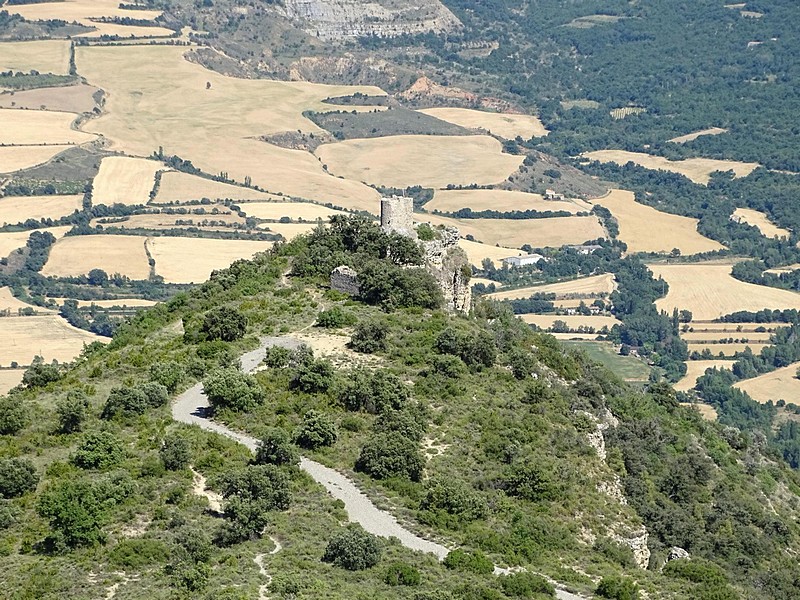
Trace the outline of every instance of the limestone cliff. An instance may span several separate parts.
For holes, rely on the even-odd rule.
[[[399,35],[432,32],[439,33],[452,31],[462,26],[454,14],[437,0],[410,0],[403,2],[384,0],[364,1],[354,0],[284,0],[285,16],[297,26],[309,34],[324,40],[331,41],[364,36],[395,37]]]

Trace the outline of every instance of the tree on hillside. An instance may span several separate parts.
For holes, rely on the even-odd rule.
[[[218,340],[230,342],[240,339],[245,335],[247,323],[246,317],[237,309],[221,307],[210,311],[206,314],[200,330],[205,334],[207,340]]]
[[[261,464],[286,465],[296,465],[299,461],[299,455],[296,448],[292,443],[288,434],[285,430],[278,428],[268,428],[266,432],[262,437],[256,451],[256,463]]]
[[[269,522],[269,513],[276,510],[285,510],[289,508],[291,500],[288,475],[273,465],[251,465],[239,470],[225,474],[222,478],[222,494],[225,499],[224,513],[229,525],[223,535],[224,541],[236,542],[254,538],[260,535],[264,528]]]
[[[33,464],[29,459],[19,458],[8,459],[0,460],[0,497],[5,498],[15,498],[21,496],[27,492],[35,489],[39,479],[37,472]]]
[[[295,442],[301,447],[309,449],[315,449],[320,447],[333,445],[336,441],[338,437],[338,432],[335,423],[331,418],[324,414],[314,410],[310,410],[304,415],[302,423],[295,432],[294,437]]]
[[[203,389],[212,406],[216,409],[226,408],[237,411],[250,411],[263,401],[265,393],[253,375],[244,374],[238,369],[232,367],[215,369],[206,375],[203,379]]]
[[[56,551],[63,546],[71,548],[90,546],[104,542],[105,537],[101,529],[103,518],[103,504],[90,483],[83,481],[65,480],[50,487],[40,497],[37,508],[40,515],[48,519],[53,532],[46,541],[46,545]]]
[[[329,542],[322,559],[325,562],[329,562],[339,567],[352,571],[370,568],[378,564],[382,554],[382,546],[377,537],[365,531],[358,524],[350,524],[342,531],[334,535]]]

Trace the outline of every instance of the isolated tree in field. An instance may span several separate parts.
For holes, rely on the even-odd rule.
[[[223,307],[209,311],[206,315],[202,325],[201,330],[205,335],[207,340],[218,340],[230,342],[240,339],[245,335],[247,323],[246,318],[241,312],[236,309]]]
[[[264,391],[252,375],[245,374],[235,368],[220,368],[212,371],[205,376],[203,380],[204,391],[214,409],[226,408],[237,411],[250,411],[264,400]]]
[[[287,465],[296,465],[299,461],[299,453],[285,430],[278,428],[269,428],[260,441],[256,453],[256,462],[260,464]]]
[[[322,560],[348,570],[363,570],[379,564],[382,552],[382,546],[377,537],[365,531],[358,524],[350,524],[343,530],[333,536],[326,547]]]
[[[269,522],[269,512],[288,509],[291,501],[288,475],[274,465],[252,465],[224,475],[222,479],[222,493],[226,501],[224,509],[225,516],[228,520],[228,528],[224,537],[230,542],[236,542],[257,537]]]
[[[104,286],[109,282],[109,278],[107,273],[101,269],[97,268],[89,271],[88,276],[88,284],[95,286]]]
[[[26,426],[28,419],[28,414],[27,407],[19,399],[11,397],[0,398],[0,434],[5,435],[14,434],[20,431]]]
[[[304,416],[303,421],[296,431],[294,437],[296,443],[303,448],[314,449],[324,446],[329,446],[335,443],[338,437],[337,429],[334,421],[324,414],[310,409]]]
[[[39,479],[39,477],[33,464],[29,459],[19,458],[8,459],[0,460],[0,498],[15,498],[21,496],[27,492],[35,489]]]

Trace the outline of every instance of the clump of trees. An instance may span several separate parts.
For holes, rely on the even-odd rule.
[[[252,410],[264,400],[264,392],[256,379],[251,375],[242,373],[238,368],[229,367],[212,370],[203,379],[203,390],[214,410],[227,409],[239,412]]]
[[[358,524],[350,524],[343,530],[332,537],[325,550],[322,560],[333,564],[338,567],[353,571],[371,568],[379,563],[382,555],[382,546],[379,540],[373,535],[366,532]]]
[[[225,500],[224,509],[227,525],[220,535],[220,540],[225,543],[232,543],[257,538],[269,522],[271,512],[287,510],[291,503],[291,496],[289,478],[285,472],[273,465],[250,465],[236,471],[225,474],[221,479],[222,494]]]

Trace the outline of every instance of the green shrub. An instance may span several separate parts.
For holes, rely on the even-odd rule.
[[[310,409],[304,416],[301,424],[294,433],[294,442],[303,448],[314,449],[325,446],[330,446],[334,444],[338,438],[338,434],[335,422],[331,418],[324,414]]]
[[[157,382],[147,382],[136,387],[144,394],[149,406],[153,408],[157,408],[166,405],[169,400],[169,393],[167,387]]]
[[[356,323],[357,319],[353,314],[337,305],[328,310],[321,311],[318,315],[315,325],[316,327],[331,328],[338,328],[350,326]]]
[[[112,434],[107,432],[94,432],[86,435],[73,456],[71,461],[77,466],[84,469],[93,469],[106,470],[119,464],[124,459],[124,452],[120,440]]]
[[[17,398],[7,397],[0,399],[0,434],[6,435],[15,434],[22,430],[26,426],[28,419],[28,413],[26,405]]]
[[[248,411],[253,409],[263,401],[264,393],[257,380],[251,375],[243,373],[238,368],[219,368],[213,370],[206,375],[203,380],[204,391],[210,403],[215,409],[226,408],[236,411]]]
[[[356,326],[349,342],[349,346],[353,351],[369,354],[386,350],[387,346],[388,328],[385,322],[377,320],[369,320],[365,321],[360,321]]]
[[[310,358],[301,362],[297,367],[290,383],[290,387],[306,393],[325,393],[332,387],[334,380],[334,369],[332,364],[328,361],[324,359],[316,359]]]
[[[170,550],[164,543],[155,539],[137,538],[121,540],[109,553],[109,561],[116,566],[132,569],[140,569],[148,565],[160,565],[166,563],[170,555]]]
[[[625,577],[612,576],[605,577],[601,580],[596,589],[596,594],[601,597],[613,600],[637,600],[639,597],[638,587],[632,579]]]
[[[511,495],[535,502],[552,500],[557,496],[556,486],[552,479],[550,473],[542,466],[527,460],[519,462],[512,466],[510,474],[506,478],[507,491]]]
[[[627,568],[634,568],[636,565],[633,553],[630,547],[619,544],[608,538],[603,537],[596,540],[593,547],[595,551],[600,553],[611,561]]]
[[[238,310],[231,308],[222,307],[209,311],[206,315],[200,330],[205,334],[207,340],[211,341],[220,340],[226,342],[231,342],[242,338],[246,332],[247,321],[245,316]]]
[[[699,558],[690,560],[686,559],[681,559],[669,561],[664,567],[663,573],[670,577],[684,579],[695,583],[710,584],[724,584],[728,583],[728,579],[724,572],[721,568],[714,564]]]
[[[356,470],[367,473],[377,479],[384,479],[392,477],[402,477],[415,481],[420,481],[424,467],[424,461],[420,455],[417,443],[395,432],[385,434],[376,434],[362,447],[359,457],[355,465]]]
[[[175,471],[186,469],[191,461],[191,448],[189,442],[185,439],[176,435],[171,435],[166,438],[159,452],[160,458],[165,469]]]
[[[58,381],[63,376],[62,371],[56,360],[49,364],[44,362],[42,356],[35,356],[31,364],[26,370],[23,375],[22,383],[28,388],[43,387],[52,382]]]
[[[32,462],[28,459],[22,458],[0,459],[0,498],[15,498],[35,489],[38,483],[39,479],[36,469]]]
[[[62,433],[72,433],[80,431],[87,415],[89,404],[88,396],[79,390],[71,390],[65,398],[56,402],[56,412],[58,419],[58,430]]]
[[[117,417],[124,418],[144,414],[149,406],[148,398],[143,390],[136,388],[125,388],[119,387],[112,389],[102,411],[101,416],[104,419],[113,419]]]
[[[500,577],[499,582],[504,594],[513,598],[533,598],[537,595],[542,595],[550,597],[555,597],[555,588],[542,576],[526,572],[520,572]]]
[[[169,393],[174,393],[182,381],[185,375],[184,367],[179,363],[172,361],[167,362],[158,362],[151,365],[150,370],[150,376],[153,381],[162,385],[167,389]]]
[[[374,427],[375,431],[379,433],[385,433],[396,432],[409,439],[420,442],[424,436],[427,426],[427,421],[423,406],[415,406],[400,410],[389,410],[382,412],[375,422]]]
[[[296,448],[292,443],[288,434],[285,430],[278,428],[269,428],[262,437],[257,448],[255,461],[259,464],[287,465],[294,465],[298,464],[300,458]]]
[[[355,524],[350,524],[342,531],[334,535],[327,545],[322,560],[351,571],[367,569],[378,564],[382,554],[382,546],[377,537],[365,531],[359,526]]]
[[[465,571],[485,575],[491,574],[494,570],[494,564],[482,552],[478,550],[470,552],[459,549],[456,549],[448,553],[443,562],[445,567],[452,570]]]
[[[46,546],[55,551],[65,547],[72,548],[95,545],[106,540],[101,528],[104,519],[103,502],[96,495],[92,485],[85,481],[66,480],[55,484],[45,490],[39,499],[37,510],[41,516],[48,519],[52,532],[46,541]]]
[[[264,364],[271,368],[283,368],[289,366],[292,353],[290,349],[280,346],[272,346],[267,348],[265,353]]]
[[[419,509],[434,513],[443,512],[456,518],[456,520],[471,521],[482,518],[486,515],[487,508],[485,502],[471,487],[460,481],[453,479],[436,478],[425,482],[426,492]]]
[[[371,371],[364,369],[356,369],[349,372],[338,392],[338,400],[347,410],[356,411],[364,411],[374,414],[379,414],[390,409],[398,410],[402,408],[410,398],[410,391],[400,378],[382,369]]]
[[[221,536],[224,543],[231,543],[258,537],[270,521],[270,512],[277,510],[287,510],[291,502],[289,479],[286,473],[273,465],[251,465],[243,469],[225,474],[221,479],[222,494],[225,499],[224,514],[228,522],[228,526]]]
[[[419,585],[421,578],[419,571],[414,567],[406,563],[398,562],[390,565],[387,569],[384,578],[384,582],[391,586],[415,586]]]

